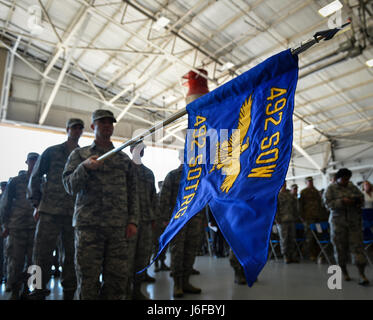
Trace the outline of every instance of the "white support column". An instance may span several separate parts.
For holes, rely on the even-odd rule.
[[[9,95],[11,83],[11,78],[13,70],[15,53],[19,45],[21,38],[22,37],[18,36],[17,40],[10,52],[7,56],[4,71],[3,85],[2,85],[0,105],[1,117],[1,121],[7,120],[6,119],[9,99]]]

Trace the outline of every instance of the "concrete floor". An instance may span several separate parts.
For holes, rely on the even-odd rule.
[[[233,270],[230,266],[228,258],[217,258],[206,256],[197,256],[194,267],[202,273],[191,277],[191,283],[202,288],[202,294],[195,295],[185,294],[183,298],[176,300],[373,300],[373,266],[367,266],[366,274],[371,283],[368,287],[363,287],[357,284],[358,274],[355,266],[348,266],[352,280],[351,282],[342,281],[342,289],[330,290],[327,285],[328,279],[332,275],[328,273],[328,265],[305,262],[298,264],[285,264],[280,261],[269,260],[259,276],[258,280],[250,289],[247,285],[235,285]],[[152,299],[159,300],[174,300],[172,293],[173,282],[168,272],[161,272],[155,273],[152,265],[147,273],[156,278],[155,284],[143,284],[142,290]],[[58,278],[52,279],[50,283],[52,292],[47,300],[62,300],[62,289]],[[10,294],[5,292],[5,287],[3,284],[0,289],[0,300],[6,300]],[[169,266],[169,256],[166,261]]]

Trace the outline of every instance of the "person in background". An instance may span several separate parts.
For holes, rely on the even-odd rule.
[[[29,169],[26,172],[22,172],[17,176],[10,180],[1,199],[0,208],[1,225],[3,226],[3,237],[8,237],[7,246],[7,257],[8,261],[7,272],[7,281],[11,290],[10,300],[18,300],[22,298],[26,298],[29,292],[26,280],[27,270],[32,263],[32,258],[33,242],[36,224],[32,216],[33,208],[26,197],[26,193],[29,177],[40,154],[32,152],[27,155],[26,163]]]
[[[365,180],[364,182],[363,180],[363,186],[364,204],[364,208],[371,209],[373,209],[373,189],[372,185],[369,181]]]
[[[359,276],[358,284],[363,285],[368,285],[369,281],[366,277],[364,272],[367,261],[364,254],[363,243],[362,216],[362,208],[364,200],[364,196],[356,186],[349,181],[353,173],[345,167],[338,170],[335,176],[336,182],[329,185],[324,194],[325,204],[331,213],[329,219],[331,234],[331,238],[333,246],[335,258],[337,263],[341,268],[345,281],[350,281],[351,279],[348,273],[347,266],[349,250],[351,251],[353,257],[353,261],[358,268]]]
[[[4,248],[4,244],[5,242],[3,236],[2,238],[2,233],[1,231],[0,238],[0,284],[4,281],[6,280],[5,274],[7,273],[4,271],[5,267],[5,261]],[[0,200],[1,201],[2,196],[4,193],[6,188],[7,182],[8,181],[2,181],[0,184],[1,189]],[[0,223],[0,230],[2,230],[2,227]]]
[[[297,253],[295,240],[296,238],[296,228],[295,224],[298,218],[298,213],[297,202],[293,195],[286,189],[286,181],[285,181],[278,195],[277,209],[276,216],[275,220],[279,231],[281,252],[283,256],[285,264],[294,263],[292,262],[298,263]]]
[[[299,212],[304,224],[305,234],[305,248],[306,254],[311,261],[316,261],[318,255],[320,251],[315,239],[314,238],[310,229],[310,224],[313,223],[323,221],[322,210],[322,200],[319,192],[314,186],[312,177],[306,177],[306,187],[301,191],[299,201]]]
[[[129,282],[129,296],[134,300],[146,300],[149,298],[141,292],[141,282],[156,282],[155,278],[151,277],[146,270],[139,274],[135,272],[142,270],[149,265],[152,249],[152,239],[155,226],[157,204],[157,198],[155,186],[155,180],[153,172],[143,164],[141,159],[144,155],[145,144],[141,142],[130,146],[130,151],[132,155],[133,167],[135,167],[139,193],[138,195],[139,201],[139,210],[140,215],[137,234],[129,240],[130,277]]]
[[[78,143],[84,128],[84,123],[81,119],[71,118],[66,123],[66,129],[67,139],[64,143],[48,147],[39,158],[30,177],[28,187],[27,196],[34,208],[34,217],[37,222],[34,244],[33,255],[33,264],[41,267],[42,273],[42,289],[36,289],[30,294],[30,298],[36,300],[43,300],[50,293],[47,287],[51,277],[53,260],[53,252],[56,248],[60,238],[62,242],[62,252],[60,252],[62,264],[61,284],[63,288],[63,300],[72,300],[76,287],[76,277],[74,269],[74,234],[72,226],[72,218],[75,198],[66,193],[62,183],[62,174],[67,158],[74,149],[78,147]]]

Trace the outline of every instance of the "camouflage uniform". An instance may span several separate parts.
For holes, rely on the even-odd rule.
[[[4,260],[5,262],[4,247],[5,240],[0,234],[0,283],[1,283],[4,277],[4,274],[7,272],[4,272],[5,265]],[[1,199],[5,190],[7,183],[6,181],[2,181],[1,184],[1,188],[2,192],[0,195],[0,202],[1,204]],[[2,231],[2,227],[0,223],[0,232]]]
[[[166,227],[164,223],[168,223],[169,220],[165,221],[163,221],[163,217],[160,213],[159,204],[160,206],[160,196],[161,192],[158,192],[156,196],[157,198],[155,214],[156,215],[155,222],[155,228],[153,234],[153,250],[152,254],[154,258],[155,258],[158,252],[159,247],[159,243],[158,241],[160,236],[164,231]],[[161,266],[165,267],[164,263],[166,259],[166,253],[167,249],[164,249],[155,262],[156,267],[155,268],[155,272],[159,271],[158,260],[161,261]]]
[[[193,266],[197,252],[197,248],[199,244],[202,223],[201,216],[204,212],[204,208],[203,211],[195,215],[179,232],[170,243],[171,261],[171,269],[175,284],[178,282],[179,287],[183,287],[184,292],[189,292],[194,293],[192,288],[190,291],[188,289],[190,285],[188,279],[192,272]],[[164,221],[170,221],[172,217],[171,216],[175,206],[183,167],[181,164],[178,168],[169,172],[164,181],[161,193],[160,208]]]
[[[66,141],[64,143],[47,148],[39,158],[34,168],[29,181],[27,196],[35,208],[38,208],[39,214],[36,229],[33,256],[33,264],[40,266],[42,271],[42,288],[45,290],[51,277],[51,267],[53,263],[53,253],[61,236],[63,252],[60,252],[62,265],[61,284],[63,286],[64,294],[71,296],[76,288],[76,279],[74,265],[74,234],[72,226],[72,217],[74,209],[74,198],[66,193],[62,184],[62,173],[67,159],[70,153]]]
[[[7,281],[13,292],[18,298],[24,282],[26,291],[27,269],[32,263],[32,256],[33,242],[35,230],[35,222],[33,218],[33,209],[30,203],[26,198],[26,191],[29,177],[27,173],[22,173],[10,180],[2,197],[0,207],[1,223],[5,229],[9,229],[9,234],[6,247],[8,263],[7,269],[8,277]]]
[[[136,272],[141,270],[149,264],[152,251],[152,245],[153,235],[152,224],[154,223],[157,209],[157,202],[154,175],[152,171],[142,164],[140,165],[133,163],[133,166],[136,170],[136,174],[139,193],[138,195],[139,201],[139,222],[137,234],[129,240],[129,252],[130,268],[131,282],[134,282],[134,296],[140,292],[140,283],[145,280],[146,270],[140,274],[136,274]]]
[[[300,194],[299,203],[300,216],[302,217],[304,223],[305,237],[305,249],[311,259],[316,259],[319,253],[319,249],[310,229],[310,224],[316,222],[325,221],[324,218],[322,208],[322,200],[318,190],[315,187],[303,189]]]
[[[346,187],[340,186],[337,182],[329,185],[324,195],[325,204],[331,213],[329,219],[331,234],[331,239],[333,244],[335,259],[340,266],[346,266],[348,259],[348,249],[351,251],[356,265],[366,266],[366,259],[364,253],[363,244],[362,221],[361,208],[364,200],[363,195],[356,186],[350,183]],[[351,206],[348,206],[342,202],[343,197],[355,198],[355,205]]]
[[[280,191],[278,195],[278,199],[276,217],[276,221],[279,232],[280,240],[281,251],[283,256],[284,256],[285,262],[292,261],[296,260],[296,247],[295,243],[296,233],[296,229],[295,224],[298,218],[297,201],[294,196],[290,192],[286,190],[287,191]]]
[[[101,167],[96,170],[87,170],[81,162],[94,155],[100,156],[114,148],[113,144],[110,149],[104,150],[94,143],[90,146],[75,149],[68,158],[63,174],[63,181],[66,191],[70,194],[76,196],[75,209],[73,217],[73,226],[75,230],[75,264],[78,283],[77,287],[76,298],[85,300],[102,299],[116,300],[126,298],[127,282],[129,276],[128,243],[126,236],[126,226],[131,223],[137,225],[139,216],[137,193],[137,183],[132,161],[125,153],[119,152],[104,161]],[[102,288],[99,282],[100,273],[102,272],[103,282]]]
[[[239,284],[247,284],[244,272],[244,269],[233,252],[233,251],[230,247],[229,254],[229,261],[231,266],[234,270],[235,278],[235,282]]]

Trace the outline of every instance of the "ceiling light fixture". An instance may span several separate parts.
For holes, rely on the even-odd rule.
[[[315,128],[315,125],[311,124],[308,125],[303,128],[306,130],[311,130]]]
[[[318,11],[321,16],[326,17],[334,13],[339,10],[343,7],[342,3],[338,0],[335,0],[337,1],[334,1],[325,6]]]
[[[223,71],[228,70],[234,66],[235,65],[231,62],[226,62],[221,68],[220,70]]]
[[[373,59],[368,60],[366,61],[366,65],[369,67],[373,67]]]
[[[157,19],[157,21],[153,24],[152,28],[158,31],[162,28],[166,27],[170,22],[170,19],[167,18],[163,16],[161,16],[161,17]]]

